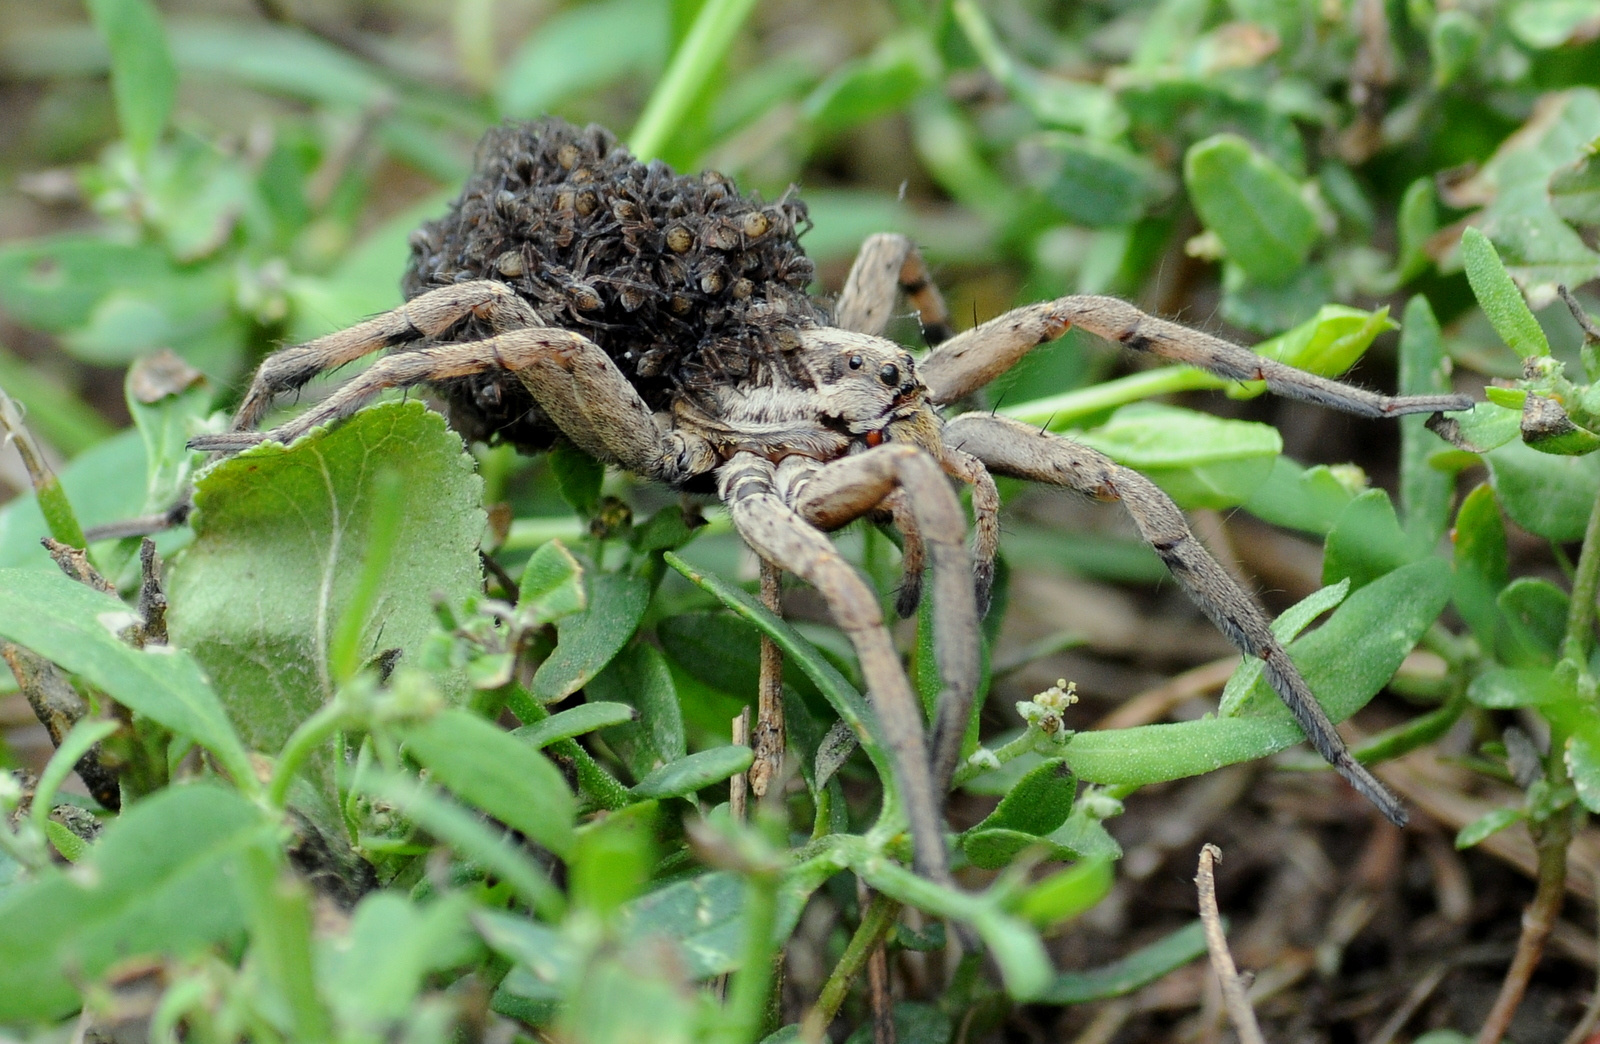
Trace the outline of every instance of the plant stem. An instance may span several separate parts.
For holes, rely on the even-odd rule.
[[[817,1002],[804,1018],[801,1030],[802,1040],[816,1044],[824,1039],[824,1035],[847,995],[851,984],[897,920],[903,904],[880,892],[874,895],[844,953],[820,992]]]
[[[1600,497],[1597,497],[1588,521],[1579,560],[1573,581],[1566,634],[1562,652],[1562,658],[1572,660],[1580,673],[1586,676],[1590,640],[1592,635],[1596,598],[1600,588]]]
[[[761,1039],[774,973],[774,943],[772,937],[777,915],[778,893],[783,878],[776,872],[754,872],[747,879],[745,908],[746,934],[744,960],[733,976],[724,1015],[723,1040],[728,1044],[745,1044]]]
[[[268,789],[267,798],[272,808],[285,808],[289,789],[296,774],[317,748],[344,727],[347,708],[337,696],[297,727],[286,742],[280,755]]]
[[[1054,431],[1070,425],[1073,421],[1117,407],[1160,395],[1193,390],[1224,388],[1234,383],[1189,366],[1169,366],[1143,372],[1099,384],[1092,387],[1060,394],[997,410],[1000,414],[1031,424],[1040,424]]]
[[[630,148],[639,159],[646,161],[657,157],[677,130],[683,118],[723,59],[737,32],[754,6],[754,0],[706,0],[689,31],[677,49],[630,137]]]
[[[584,748],[570,737],[552,743],[549,748],[556,756],[571,761],[581,792],[598,807],[608,810],[621,809],[632,801],[626,788],[606,771]],[[505,687],[505,705],[526,725],[533,725],[550,717],[549,712],[520,685],[513,683]]]
[[[1571,830],[1571,819],[1567,810],[1558,810],[1542,823],[1530,822],[1538,854],[1538,881],[1535,897],[1524,914],[1522,931],[1514,957],[1492,1009],[1476,1038],[1477,1044],[1500,1044],[1524,995],[1529,981],[1559,914],[1564,897],[1567,866],[1567,851]],[[1546,760],[1560,760],[1558,755]]]

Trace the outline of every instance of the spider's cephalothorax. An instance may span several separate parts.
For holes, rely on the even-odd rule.
[[[607,130],[550,120],[496,127],[481,142],[474,172],[446,215],[414,232],[403,290],[409,299],[429,290],[478,279],[499,280],[528,302],[544,323],[581,333],[611,356],[654,410],[742,378],[768,379],[765,369],[780,365],[790,330],[821,319],[806,292],[814,270],[796,238],[807,222],[805,206],[788,194],[771,205],[743,195],[722,175],[678,176],[661,162],[640,163]],[[437,382],[454,426],[470,439],[509,442],[526,452],[547,447],[559,432],[513,375],[497,371]],[[491,332],[484,323],[468,321],[449,332],[452,340],[476,339]]]
[[[1265,675],[1320,753],[1393,822],[1406,820],[1399,802],[1351,756],[1254,601],[1196,540],[1174,502],[1146,478],[1073,440],[982,411],[946,418],[941,413],[1074,325],[1135,350],[1194,364],[1233,380],[1260,380],[1279,393],[1372,417],[1468,408],[1465,395],[1387,397],[1306,373],[1209,335],[1149,316],[1114,297],[1072,296],[1020,308],[956,335],[918,252],[903,235],[874,235],[864,245],[830,314],[803,294],[812,271],[795,238],[806,211],[788,196],[771,206],[739,195],[722,176],[677,177],[662,164],[638,164],[605,132],[548,121],[491,130],[466,190],[445,217],[417,233],[402,307],[307,344],[283,349],[264,360],[227,433],[194,439],[194,448],[233,452],[269,438],[285,442],[353,412],[384,389],[425,384],[440,389],[462,434],[537,449],[559,435],[597,459],[685,489],[716,489],[741,536],[772,566],[795,573],[818,589],[855,648],[896,771],[920,870],[939,879],[948,875],[939,806],[960,755],[978,675],[978,623],[997,545],[999,500],[991,472],[1048,483],[1120,503],[1187,592],[1243,653],[1262,659]],[[944,684],[932,744],[873,591],[823,533],[862,516],[889,517],[905,538],[901,613],[916,608],[923,571],[932,574],[936,665]],[[321,402],[269,433],[254,431],[276,396],[348,361],[395,348]],[[914,303],[932,349],[918,360],[881,335],[902,293]],[[971,555],[965,546],[967,522],[949,478],[970,485],[976,535]]]

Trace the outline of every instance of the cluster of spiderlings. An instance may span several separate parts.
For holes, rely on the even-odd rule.
[[[447,214],[413,234],[411,260],[403,285],[406,296],[468,280],[495,279],[513,287],[549,324],[585,334],[618,363],[653,409],[666,408],[677,395],[697,396],[714,385],[748,379],[781,380],[789,372],[784,359],[796,328],[818,322],[819,314],[805,293],[814,271],[796,240],[807,220],[804,205],[787,195],[771,205],[743,195],[720,173],[681,177],[661,162],[640,163],[605,130],[550,119],[495,127],[480,143],[475,171]],[[440,384],[458,429],[471,438],[508,441],[528,450],[547,446],[555,431],[513,376],[487,374]],[[485,336],[490,331],[472,321],[449,333],[452,341]]]

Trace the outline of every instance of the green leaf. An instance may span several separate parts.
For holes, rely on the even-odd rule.
[[[816,130],[826,133],[838,132],[900,109],[938,74],[939,57],[931,52],[926,34],[920,31],[900,33],[886,37],[866,56],[837,66],[801,103],[801,114]]]
[[[1565,633],[1570,600],[1566,592],[1543,578],[1520,577],[1510,583],[1498,595],[1497,604],[1512,636],[1544,664],[1553,664],[1559,656]]]
[[[1143,216],[1147,208],[1161,193],[1163,175],[1148,161],[1119,145],[1061,132],[1040,132],[1023,139],[1018,145],[1019,163],[1026,179],[1038,189],[1049,204],[1070,222],[1092,228],[1100,228],[1129,225]]]
[[[1438,230],[1436,191],[1431,178],[1419,178],[1408,186],[1400,202],[1397,218],[1399,245],[1396,260],[1396,280],[1403,284],[1420,275],[1433,263],[1427,251],[1427,242]],[[1409,328],[1409,321],[1403,325]]]
[[[631,706],[620,702],[589,702],[551,716],[543,721],[517,729],[512,735],[537,750],[559,741],[627,722],[632,722],[635,712]]]
[[[238,858],[248,846],[265,841],[277,828],[254,803],[236,793],[205,782],[167,788],[136,804],[111,824],[71,874],[49,869],[31,883],[9,890],[0,902],[0,1022],[37,1021],[62,1017],[82,1004],[78,986],[95,980],[116,962],[154,953],[179,958],[198,954],[211,944],[241,938],[246,920],[237,895]]]
[[[145,158],[160,137],[171,111],[176,91],[177,73],[156,8],[147,0],[86,0],[92,19],[111,52],[112,86],[122,132],[136,158]]]
[[[533,695],[542,702],[549,703],[571,695],[600,673],[631,639],[649,604],[652,585],[648,579],[630,571],[590,574],[587,607],[581,612],[565,616],[557,624],[557,647],[535,673],[531,688]]]
[[[1362,493],[1352,501],[1328,535],[1325,547],[1322,580],[1326,586],[1348,577],[1359,588],[1419,556],[1402,531],[1387,492],[1379,488]]]
[[[1243,505],[1245,510],[1270,523],[1322,536],[1329,532],[1359,491],[1326,464],[1305,469],[1287,457],[1278,456],[1267,478]]]
[[[629,791],[631,796],[642,799],[656,799],[691,796],[704,787],[720,782],[748,769],[753,761],[753,752],[746,746],[730,745],[699,752],[666,764],[652,772]]]
[[[0,571],[0,636],[26,647],[95,685],[120,703],[183,736],[187,736],[215,754],[240,789],[251,793],[258,787],[250,759],[195,657],[187,650],[155,645],[139,651],[121,641],[116,635],[137,619],[121,600],[75,582],[56,572],[9,569]]]
[[[505,67],[494,95],[501,115],[531,118],[550,112],[563,100],[632,74],[654,75],[666,61],[670,42],[669,6],[654,0],[603,0],[562,10],[547,19],[517,50]]]
[[[1507,272],[1490,240],[1478,228],[1470,227],[1461,236],[1461,257],[1469,282],[1482,309],[1505,343],[1523,358],[1550,355],[1549,344],[1520,291]]]
[[[1042,930],[1054,928],[1092,908],[1109,894],[1114,883],[1113,860],[1105,858],[1088,860],[1076,866],[1054,873],[1028,888],[1021,896],[1017,909],[1018,914]]]
[[[1281,435],[1269,426],[1252,422],[1226,420],[1189,410],[1142,402],[1119,409],[1107,424],[1076,436],[1077,440],[1148,476],[1184,508],[1227,507],[1243,503],[1266,480],[1282,447]]]
[[[1287,609],[1269,624],[1272,634],[1282,644],[1287,645],[1300,635],[1318,617],[1339,605],[1347,598],[1352,587],[1350,579],[1345,578],[1332,585],[1321,588]],[[1219,701],[1218,717],[1238,716],[1262,675],[1264,663],[1256,657],[1245,657],[1226,684]]]
[[[1397,569],[1352,594],[1321,627],[1288,646],[1290,654],[1333,721],[1338,722],[1359,710],[1380,690],[1441,611],[1449,594],[1450,570],[1444,561],[1428,558]],[[1062,753],[1081,779],[1101,783],[1141,785],[1203,773],[1226,765],[1271,754],[1304,738],[1263,679],[1245,702],[1251,715],[1076,734]],[[1362,656],[1351,657],[1350,649],[1362,649]]]
[[[1057,829],[1071,811],[1078,783],[1064,760],[1057,758],[1045,761],[1031,770],[1014,785],[991,814],[974,829],[1008,829],[1035,835],[1046,835]]]
[[[40,830],[46,829],[59,787],[74,770],[79,760],[91,751],[94,745],[117,731],[122,724],[115,720],[84,718],[74,724],[60,743],[41,773],[34,788],[30,813],[35,827]]]
[[[1089,971],[1059,973],[1039,999],[1043,1003],[1068,1005],[1127,995],[1206,954],[1207,948],[1202,923],[1195,921],[1154,943],[1139,949],[1118,961]]]
[[[1219,237],[1229,258],[1256,283],[1266,286],[1284,286],[1302,266],[1320,235],[1315,214],[1301,197],[1299,187],[1290,175],[1236,134],[1219,134],[1192,145],[1184,158],[1184,178],[1191,199],[1205,226]]]
[[[586,695],[592,700],[610,700],[632,709],[638,719],[607,729],[606,742],[624,758],[637,780],[661,765],[682,758],[687,750],[684,723],[678,695],[667,660],[660,650],[644,642],[637,642],[625,649],[587,686]]]
[[[1527,818],[1527,811],[1522,808],[1499,808],[1491,811],[1458,830],[1454,843],[1458,850],[1469,848],[1481,842],[1491,835]]]
[[[1428,460],[1433,454],[1449,447],[1441,438],[1426,427],[1427,417],[1415,414],[1401,417],[1400,506],[1406,536],[1416,550],[1432,551],[1446,532],[1455,484],[1454,477],[1430,466]],[[1406,305],[1399,348],[1399,390],[1402,395],[1440,394],[1450,391],[1449,371],[1438,322],[1426,297],[1417,294]]]
[[[909,1001],[894,1001],[891,1010],[891,1016],[894,1027],[894,1040],[899,1044],[950,1044],[954,1036],[955,1026],[950,1015],[934,1004]],[[872,1044],[876,1027],[867,1019],[847,1038],[845,1044]]]
[[[138,433],[129,429],[79,455],[58,474],[59,483],[81,524],[91,527],[140,515],[144,511],[146,464],[144,448]],[[54,572],[58,570],[39,541],[50,532],[32,491],[0,507],[0,567],[22,566]]]
[[[1501,619],[1496,599],[1508,580],[1507,538],[1493,488],[1485,482],[1474,488],[1463,501],[1457,515],[1453,544],[1454,566],[1453,599],[1456,609],[1486,651],[1492,654],[1497,645]]]
[[[1370,312],[1345,306],[1323,305],[1315,317],[1277,336],[1255,345],[1253,350],[1259,354],[1322,376],[1337,377],[1346,372],[1367,350],[1379,335],[1399,327],[1389,316],[1387,306]]]
[[[1013,829],[975,827],[960,836],[961,849],[972,864],[980,869],[991,870],[1001,869],[1011,864],[1020,853],[1030,849],[1039,849],[1049,860],[1068,861],[1077,856],[1077,852],[1044,836]]]
[[[175,642],[192,651],[211,677],[247,742],[256,749],[275,754],[297,726],[332,698],[339,680],[331,659],[336,634],[357,597],[372,546],[377,475],[389,471],[410,490],[427,490],[429,495],[400,498],[393,561],[379,571],[354,627],[354,662],[365,662],[389,648],[415,658],[435,630],[434,596],[456,606],[482,590],[477,544],[484,528],[480,482],[459,440],[439,415],[414,402],[373,406],[331,429],[315,431],[290,447],[266,443],[214,465],[195,482],[194,543],[173,565],[168,576],[169,626]],[[308,775],[312,790],[299,804],[330,837],[344,834],[334,781],[335,751],[331,741],[313,758]],[[450,695],[465,693],[464,677],[453,672],[437,676]]]
[[[694,979],[727,972],[738,966],[746,941],[742,913],[746,892],[744,880],[731,872],[712,872],[674,883],[646,894],[623,909],[618,928],[625,937],[633,940],[666,939],[676,943],[685,965],[685,974]]]
[[[388,890],[368,894],[355,909],[345,936],[320,939],[315,962],[321,991],[346,1026],[380,1035],[411,1014],[413,1005],[429,973],[447,970],[471,960],[477,948],[468,916],[474,909],[464,894],[448,894],[425,906],[419,906]]]
[[[1581,804],[1592,813],[1600,808],[1600,715],[1596,715],[1592,707],[1582,707],[1564,716],[1563,723],[1570,732],[1564,754],[1564,761]]]
[[[572,851],[575,802],[560,771],[531,744],[464,710],[448,709],[427,720],[398,731],[411,754],[431,772],[432,778],[467,803],[497,818],[561,857]]]
[[[563,500],[581,517],[586,519],[594,515],[599,503],[600,492],[605,470],[604,465],[565,440],[559,440],[547,456]]]
[[[1600,20],[1600,0],[1523,0],[1510,8],[1508,23],[1513,34],[1523,43],[1532,48],[1545,49],[1557,47],[1580,38],[1586,40],[1591,37],[1588,27]]]
[[[582,566],[559,540],[551,540],[540,546],[529,558],[519,584],[518,610],[530,626],[535,626],[556,621],[584,609],[588,605]]]
[[[1594,456],[1574,457],[1543,454],[1519,442],[1511,442],[1486,454],[1492,486],[1505,513],[1522,528],[1550,540],[1573,543],[1582,539],[1590,511],[1600,487],[1600,459]]]
[[[570,861],[569,876],[573,903],[606,919],[645,889],[657,858],[654,834],[657,804],[649,801],[633,805],[586,825],[578,834],[576,847]]]
[[[1549,187],[1552,207],[1559,216],[1571,223],[1585,225],[1600,225],[1600,137],[1587,146],[1585,156],[1569,166],[1560,169],[1550,178]]]
[[[1474,705],[1490,709],[1509,709],[1547,705],[1566,697],[1566,688],[1557,680],[1549,667],[1529,667],[1525,668],[1494,668],[1483,672],[1473,678],[1466,692],[1467,699]]]
[[[1485,453],[1519,439],[1521,432],[1521,404],[1515,410],[1491,401],[1476,404],[1471,410],[1444,414],[1441,420],[1430,419],[1424,422],[1431,430],[1457,447],[1475,453]]]

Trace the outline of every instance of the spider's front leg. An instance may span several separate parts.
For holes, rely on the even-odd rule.
[[[937,734],[942,738],[954,727],[957,752],[975,686],[977,669],[977,626],[960,509],[936,462],[922,450],[903,444],[891,444],[825,465],[792,456],[779,465],[753,453],[738,453],[718,471],[719,491],[741,536],[765,559],[800,576],[819,591],[856,650],[883,736],[893,753],[899,785],[910,822],[917,870],[933,880],[949,880],[941,814],[944,773],[930,762],[920,709],[887,630],[876,594],[818,527],[838,526],[873,509],[896,488],[906,488],[931,554],[942,610],[934,625],[939,634],[940,670],[946,684]]]
[[[1322,757],[1396,825],[1404,825],[1408,816],[1396,797],[1350,754],[1329,718],[1269,628],[1266,614],[1196,540],[1177,505],[1149,479],[1078,443],[1005,418],[975,412],[958,417],[947,425],[944,438],[972,453],[997,473],[1063,486],[1107,500],[1121,500],[1142,535],[1205,614],[1243,653],[1263,659],[1267,679]]]
[[[1120,299],[1103,296],[1070,296],[1017,309],[956,336],[938,347],[919,363],[919,371],[935,403],[949,403],[971,393],[1011,368],[1033,348],[1058,338],[1074,325],[1133,350],[1146,351],[1238,381],[1263,381],[1278,394],[1373,418],[1387,418],[1411,413],[1466,410],[1472,406],[1472,398],[1462,395],[1387,396],[1367,391],[1297,369],[1211,335],[1149,315]]]

